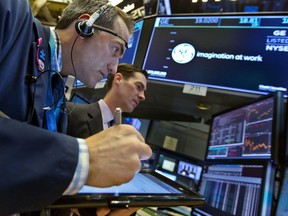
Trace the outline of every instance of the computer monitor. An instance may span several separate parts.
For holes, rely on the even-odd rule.
[[[155,20],[149,43],[143,63],[143,67],[148,71],[150,79],[154,80],[184,84],[191,84],[232,91],[259,94],[267,94],[278,90],[283,91],[287,94],[287,84],[288,48],[288,14],[278,13],[251,13],[199,14],[160,16],[154,17]]]
[[[268,162],[263,164],[226,164],[208,165],[204,170],[202,175],[199,193],[203,195],[206,201],[204,205],[201,207],[193,209],[193,215],[225,215],[250,216],[265,215],[270,216],[272,207],[273,181],[273,168],[272,163]]]
[[[167,173],[167,171],[171,173],[174,173],[175,169],[176,169],[177,161],[175,158],[167,156],[168,155],[160,154],[159,156],[157,165],[156,169],[159,170],[166,171]]]
[[[90,102],[86,100],[85,99],[78,95],[74,95],[71,100],[71,102],[75,103],[76,104],[89,104]]]
[[[128,48],[125,53],[123,57],[119,60],[119,63],[123,63],[134,64],[135,57],[136,55],[137,49],[139,42],[142,30],[143,23],[144,21],[142,20],[140,20],[135,23],[133,33],[128,44]]]
[[[155,168],[160,174],[172,176],[175,178],[175,181],[187,187],[192,188],[195,190],[198,190],[202,172],[203,168],[203,161],[197,160],[179,153],[166,149],[159,147],[158,155],[156,164]]]
[[[283,161],[280,154],[281,150],[285,144],[283,140],[284,135],[284,131],[283,127],[285,119],[284,116],[284,101],[282,92],[277,92],[276,94],[272,94],[260,97],[254,101],[223,112],[212,116],[208,140],[206,156],[206,162],[219,163],[219,161],[226,162],[224,161],[234,162],[260,160],[271,160],[277,164]]]
[[[141,119],[137,118],[125,117],[124,120],[124,122],[122,123],[132,125],[134,127],[139,131],[141,127],[142,123]]]
[[[192,179],[197,183],[199,182],[201,177],[202,171],[202,166],[200,165],[194,164],[190,162],[186,161],[180,160],[178,164],[177,173],[178,174],[185,177]]]

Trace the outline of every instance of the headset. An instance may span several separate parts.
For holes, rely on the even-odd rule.
[[[88,20],[79,20],[75,25],[76,30],[79,35],[85,38],[89,38],[90,37],[94,34],[94,30],[95,26],[94,24],[97,19],[101,16],[103,15],[103,14],[110,4],[110,2],[108,2],[108,3],[100,7],[97,11],[92,14]]]
[[[83,20],[81,19],[76,22],[75,25],[76,30],[78,34],[82,37],[86,38],[90,38],[94,33],[94,29],[98,29],[98,30],[106,32],[111,34],[119,38],[124,41],[125,45],[125,46],[128,50],[128,42],[116,32],[110,29],[94,24],[97,19],[101,16],[102,16],[105,11],[111,4],[109,1],[108,3],[100,7],[97,11],[92,14],[88,20]]]

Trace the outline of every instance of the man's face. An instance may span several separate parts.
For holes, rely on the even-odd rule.
[[[147,80],[145,76],[141,73],[140,72],[136,72],[133,77],[130,78],[126,80],[123,78],[121,79],[120,84],[118,90],[119,95],[119,99],[121,102],[121,107],[124,112],[131,112],[137,107],[139,103],[145,100],[145,93],[147,86]]]
[[[103,31],[96,31],[94,35],[90,38],[81,40],[78,45],[74,55],[75,62],[77,74],[77,78],[83,82],[87,87],[95,87],[96,84],[110,73],[115,74],[116,73],[119,60],[124,54],[125,50],[126,50],[125,43],[122,39],[111,34]],[[117,17],[115,25],[115,32],[128,42],[129,42],[130,34],[123,20],[119,17]]]

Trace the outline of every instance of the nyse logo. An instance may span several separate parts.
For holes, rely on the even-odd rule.
[[[273,36],[267,36],[266,42],[266,46],[265,50],[268,51],[284,52],[288,52],[288,43],[287,30],[274,30],[273,32]]]

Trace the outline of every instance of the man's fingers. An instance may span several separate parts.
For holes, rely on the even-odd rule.
[[[141,160],[145,160],[149,159],[152,155],[152,151],[150,147],[147,144],[143,143],[141,144],[143,145],[139,145],[138,151],[139,155],[139,159]]]

